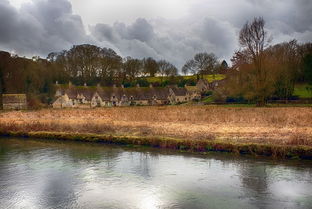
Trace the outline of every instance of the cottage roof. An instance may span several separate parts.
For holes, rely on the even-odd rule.
[[[76,98],[78,94],[82,94],[85,98],[85,99],[90,101],[92,99],[93,95],[94,94],[96,90],[95,89],[87,88],[76,88],[76,92],[75,98]],[[70,99],[72,98],[68,95]],[[75,89],[73,89],[74,90],[75,92]]]
[[[176,96],[185,96],[187,93],[187,89],[185,88],[181,88],[175,87],[177,88],[171,88],[175,95]]]
[[[25,103],[26,101],[26,94],[3,94],[2,96],[2,100],[3,104],[14,103]]]
[[[196,86],[186,86],[184,87],[188,90],[186,91],[193,92],[198,90]]]
[[[154,93],[157,99],[162,100],[166,100],[168,98],[169,92],[169,88],[165,87],[166,88],[159,87],[158,88],[154,88]]]
[[[130,88],[124,89],[126,94],[127,94],[129,98],[132,97],[134,98],[132,99],[139,100],[148,100],[152,97],[151,94],[151,88],[147,87],[141,87],[139,88]]]
[[[67,94],[68,98],[71,99],[76,99],[77,97],[77,90],[72,88],[67,88],[69,89],[64,90],[64,94]]]
[[[111,96],[112,88],[100,88],[102,89],[98,89],[97,91],[99,95],[103,101],[109,101]]]

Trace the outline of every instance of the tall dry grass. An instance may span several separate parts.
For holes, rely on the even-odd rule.
[[[196,140],[197,139],[220,139],[246,143],[248,142],[296,145],[305,145],[312,146],[312,109],[307,107],[261,108],[242,108],[195,106],[165,106],[163,107],[131,107],[109,108],[87,109],[65,109],[59,110],[49,109],[45,109],[37,111],[17,112],[4,112],[0,113],[0,130],[5,131],[51,131],[60,132],[109,134],[120,135],[151,136],[155,135],[160,136],[166,136]]]

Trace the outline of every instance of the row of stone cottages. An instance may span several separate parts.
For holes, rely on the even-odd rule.
[[[197,84],[192,88],[188,86],[181,88],[176,86],[166,87],[141,87],[139,86],[131,88],[117,87],[88,87],[86,85],[82,87],[75,87],[70,82],[68,86],[59,86],[55,95],[56,99],[53,103],[53,108],[78,107],[103,107],[120,106],[143,105],[162,105],[183,103],[200,99],[203,91],[213,90],[219,85],[218,81],[210,83],[202,79],[197,82]]]

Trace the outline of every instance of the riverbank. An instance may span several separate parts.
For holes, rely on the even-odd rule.
[[[33,137],[51,139],[56,139],[86,141],[134,145],[140,145],[196,152],[220,151],[291,158],[312,158],[312,109],[300,107],[296,108],[291,107],[275,108],[248,108],[192,106],[170,106],[166,107],[131,107],[88,109],[69,109],[61,110],[45,109],[37,111],[0,112],[0,134],[5,135]]]
[[[133,145],[146,146],[157,148],[176,150],[186,152],[195,152],[204,154],[208,152],[225,152],[241,154],[246,154],[258,156],[268,156],[276,158],[305,159],[312,159],[312,147],[308,146],[287,146],[268,144],[245,143],[245,144],[222,140],[192,140],[157,137],[145,137],[123,136],[118,135],[118,136],[98,134],[69,133],[51,132],[41,132],[1,132],[1,136],[32,138],[55,140],[77,141],[82,142],[100,143],[133,146]]]

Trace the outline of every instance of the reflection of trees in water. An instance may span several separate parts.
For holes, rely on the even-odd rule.
[[[149,154],[143,153],[139,153],[139,164],[138,164],[136,169],[141,176],[145,178],[150,178],[151,176],[151,165],[150,167],[151,159],[152,158]]]
[[[154,163],[159,159],[159,155],[158,153],[142,152],[131,152],[129,153],[130,163],[131,161],[130,169],[137,175],[139,175],[144,178],[149,178],[153,176],[153,172],[152,165]]]
[[[266,166],[263,164],[252,164],[252,162],[242,163],[239,170],[241,182],[243,187],[242,188],[245,197],[247,197],[256,208],[266,208],[265,204],[268,200],[269,196],[268,186],[268,181],[269,179]],[[239,164],[238,163],[238,168],[239,168]]]
[[[123,150],[112,146],[101,144],[95,144],[79,143],[75,142],[71,143],[71,142],[62,145],[62,149],[63,155],[66,155],[68,160],[73,164],[76,165],[80,166],[87,165],[92,165],[101,164],[106,171],[111,171],[114,169],[118,162],[118,158],[120,157],[123,152]]]

